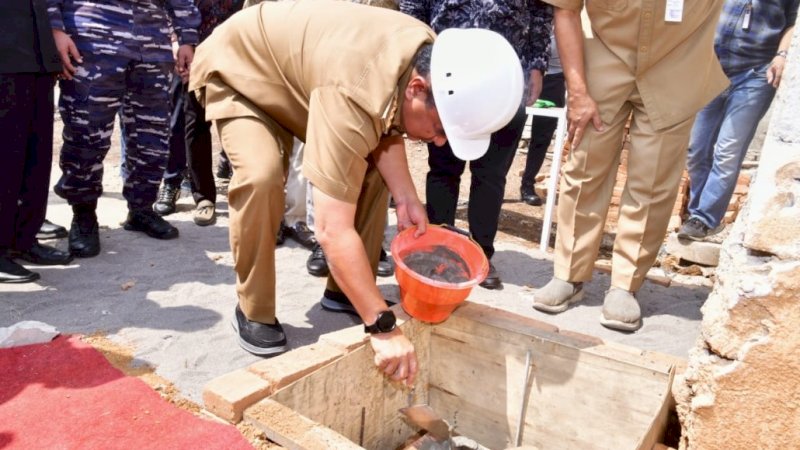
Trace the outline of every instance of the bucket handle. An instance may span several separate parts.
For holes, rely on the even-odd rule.
[[[457,227],[453,225],[445,224],[440,224],[441,227],[465,236],[471,239],[471,234],[467,231]]]

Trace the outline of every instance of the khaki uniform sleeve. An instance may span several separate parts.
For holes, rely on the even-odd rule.
[[[546,3],[558,8],[569,10],[580,11],[583,7],[584,0],[542,0],[542,2]]]
[[[357,203],[368,164],[366,159],[370,152],[377,147],[380,136],[380,125],[357,104],[334,86],[315,89],[311,94],[309,104],[309,113],[303,167],[303,174],[315,187],[331,197],[350,203]]]

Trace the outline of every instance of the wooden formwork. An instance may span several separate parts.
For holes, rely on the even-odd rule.
[[[442,324],[430,325],[411,320],[396,307],[404,333],[414,342],[421,368],[411,400],[410,390],[385,378],[373,365],[373,354],[360,326],[323,336],[317,343],[256,364],[245,371],[253,386],[233,396],[225,390],[225,376],[205,387],[206,408],[231,421],[239,419],[233,410],[244,411],[243,419],[264,430],[269,438],[286,447],[297,449],[362,448],[383,450],[399,448],[419,431],[405,421],[398,410],[412,403],[427,403],[461,433],[494,450],[515,447],[519,432],[522,446],[545,449],[651,449],[662,438],[671,402],[670,388],[678,358],[605,342],[597,338],[561,331],[551,325],[500,310],[467,302]],[[248,382],[235,381],[232,373],[227,383],[236,382],[239,390]],[[242,380],[242,371],[237,371],[237,379]]]

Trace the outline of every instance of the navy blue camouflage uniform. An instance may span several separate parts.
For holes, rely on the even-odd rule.
[[[400,10],[428,24],[438,33],[448,28],[482,28],[492,30],[504,36],[516,51],[527,76],[533,70],[546,71],[549,57],[548,48],[553,16],[551,7],[538,0],[499,0],[488,2],[480,0],[400,0]],[[492,134],[489,150],[483,157],[470,162],[471,179],[468,215],[469,231],[489,259],[495,252],[493,243],[496,235],[505,189],[507,174],[511,166],[524,126],[526,116],[523,104],[509,124]],[[431,223],[454,224],[458,202],[460,181],[466,163],[455,156],[447,143],[441,148],[430,142],[428,161],[430,169],[426,179],[426,209]],[[499,279],[492,264],[489,277],[499,284]],[[484,281],[483,287],[491,287]]]
[[[52,27],[66,32],[73,40],[83,60],[72,80],[61,80],[60,87],[59,109],[64,125],[60,164],[62,174],[54,191],[73,205],[94,203],[102,192],[103,161],[109,149],[115,114],[121,109],[126,141],[125,169],[129,175],[125,181],[123,195],[131,210],[149,209],[155,200],[167,160],[171,110],[169,90],[174,67],[170,33],[175,32],[179,44],[197,45],[200,16],[192,0],[108,0],[101,2],[81,0],[48,0],[48,12]]]

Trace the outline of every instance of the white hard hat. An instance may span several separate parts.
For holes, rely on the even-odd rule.
[[[524,84],[524,76],[518,56],[507,40],[498,33],[483,29],[446,29],[439,34],[433,45],[431,60],[431,85],[437,110],[447,138],[456,157],[468,161],[480,158],[488,150],[491,134],[508,124],[521,106]]]

